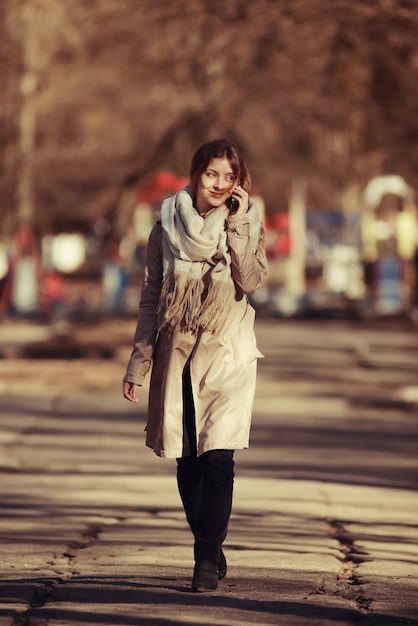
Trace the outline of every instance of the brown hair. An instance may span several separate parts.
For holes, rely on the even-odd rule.
[[[242,156],[235,145],[231,141],[224,139],[218,139],[206,143],[199,147],[192,158],[190,170],[190,177],[192,188],[192,192],[196,193],[198,181],[201,175],[206,169],[212,158],[226,158],[230,164],[236,180],[242,188],[248,191],[251,184],[251,178],[246,164]]]

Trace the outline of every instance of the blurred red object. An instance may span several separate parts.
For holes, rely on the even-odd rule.
[[[279,258],[289,256],[291,249],[291,240],[289,226],[289,216],[288,212],[278,212],[268,216],[266,222],[267,243],[266,248],[267,254],[269,258]]]
[[[155,204],[159,203],[165,198],[182,189],[189,181],[187,178],[178,176],[168,171],[160,171],[144,181],[139,187],[137,198],[138,202],[142,202],[150,204]]]

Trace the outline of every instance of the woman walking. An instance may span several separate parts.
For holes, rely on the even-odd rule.
[[[195,564],[191,588],[197,592],[213,590],[226,574],[227,565],[222,546],[226,536],[231,512],[234,476],[234,450],[248,447],[251,418],[255,388],[257,359],[263,355],[257,350],[254,329],[254,311],[245,295],[256,291],[268,273],[264,247],[264,232],[256,205],[249,195],[250,177],[243,157],[231,141],[220,139],[203,144],[192,157],[189,184],[162,204],[159,221],[153,227],[148,244],[144,280],[132,352],[123,384],[124,397],[132,402],[137,402],[137,391],[152,364],[146,436],[146,444],[160,457],[177,458],[177,482],[186,517],[194,537]]]

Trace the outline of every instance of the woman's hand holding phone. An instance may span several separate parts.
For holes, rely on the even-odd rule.
[[[229,208],[231,214],[244,214],[248,209],[249,204],[248,193],[238,184],[233,190],[228,203]]]

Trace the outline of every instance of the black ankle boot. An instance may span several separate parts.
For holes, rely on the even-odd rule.
[[[222,550],[221,548],[218,563],[218,579],[221,580],[226,577],[227,569],[227,562],[224,554]]]
[[[202,592],[214,590],[218,587],[218,566],[217,564],[207,560],[196,561],[191,588],[193,592]]]

